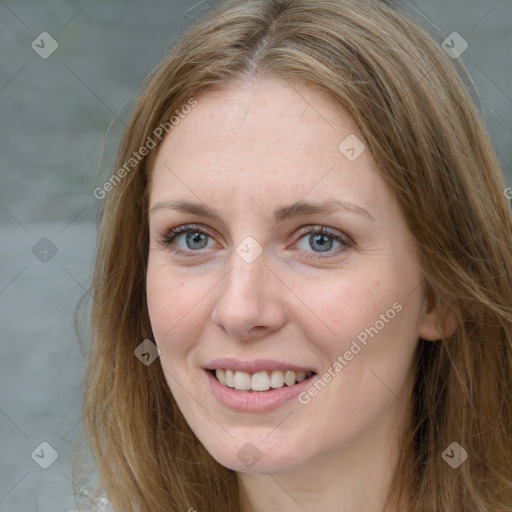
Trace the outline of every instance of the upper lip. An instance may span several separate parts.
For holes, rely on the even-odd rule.
[[[314,372],[313,368],[298,365],[291,363],[287,363],[279,361],[264,359],[257,359],[249,361],[244,361],[232,358],[220,358],[212,361],[203,367],[207,370],[228,369],[235,371],[242,371],[253,374],[258,372],[265,371],[279,370],[284,371],[289,370],[297,372]]]

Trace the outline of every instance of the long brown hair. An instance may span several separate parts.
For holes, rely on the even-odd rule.
[[[458,323],[455,335],[432,342],[419,340],[410,410],[386,510],[461,512],[511,511],[512,501],[512,220],[499,163],[470,95],[450,59],[431,35],[402,13],[377,0],[238,0],[228,2],[195,23],[145,82],[118,151],[115,171],[102,206],[100,233],[92,287],[91,336],[85,380],[84,429],[99,470],[101,485],[116,510],[124,512],[217,511],[234,512],[238,510],[237,474],[217,463],[204,449],[186,423],[171,394],[159,364],[142,365],[133,352],[144,339],[153,339],[144,294],[149,241],[147,212],[150,171],[147,156],[130,161],[151,138],[156,152],[160,141],[154,134],[160,125],[170,132],[181,108],[210,90],[243,79],[272,78],[305,84],[327,93],[355,119],[380,173],[394,193],[417,245],[426,288],[441,314],[449,310]],[[450,443],[458,442],[468,454],[467,460],[454,470],[441,456]]]

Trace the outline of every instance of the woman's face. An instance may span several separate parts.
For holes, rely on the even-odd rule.
[[[348,461],[355,446],[371,457],[395,432],[410,390],[412,361],[418,338],[430,323],[417,255],[398,204],[378,173],[355,123],[324,95],[306,87],[273,81],[238,84],[205,95],[164,140],[153,163],[149,218],[150,230],[147,295],[151,324],[167,383],[186,420],[206,449],[222,464],[237,471],[279,473],[342,457]],[[183,230],[170,241],[172,228]]]

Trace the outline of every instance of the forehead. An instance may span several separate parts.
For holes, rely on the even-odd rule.
[[[199,98],[198,104],[165,139],[161,151],[165,151],[165,147],[177,149],[184,144],[189,148],[201,152],[229,148],[235,151],[261,154],[264,142],[271,142],[275,145],[297,145],[297,153],[311,145],[311,137],[329,138],[324,145],[318,147],[318,154],[326,148],[330,140],[336,149],[339,133],[354,128],[352,121],[334,101],[325,94],[300,84],[289,84],[283,81],[273,80],[265,80],[255,82],[243,81],[231,84],[221,89],[210,91]],[[310,141],[307,146],[298,143]]]
[[[308,195],[307,199],[316,200],[348,195],[364,202],[366,196],[373,195],[372,202],[379,200],[375,196],[384,184],[375,171],[369,151],[363,151],[357,159],[350,161],[342,151],[345,140],[362,142],[362,137],[352,119],[328,95],[302,85],[268,81],[236,83],[222,89],[209,92],[198,98],[198,103],[163,140],[153,164],[151,194],[151,202],[187,197],[206,201],[227,199],[233,204],[236,195],[243,201],[259,200],[263,205],[279,194],[282,199],[298,200]]]

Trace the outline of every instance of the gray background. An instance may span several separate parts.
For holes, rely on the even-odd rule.
[[[78,300],[90,282],[96,238],[96,222],[100,204],[91,191],[107,179],[115,148],[133,105],[133,99],[144,77],[165,55],[179,35],[194,19],[211,10],[218,2],[190,4],[185,1],[62,0],[58,1],[0,0],[0,260],[1,389],[0,394],[0,512],[68,512],[75,508],[71,492],[70,461],[73,444],[81,430],[81,403],[84,356],[73,331],[73,315]],[[461,58],[470,73],[479,92],[486,121],[505,173],[508,186],[512,186],[512,51],[512,1],[425,0],[415,9],[418,15],[440,27],[436,37],[439,42],[456,30],[470,45]],[[47,469],[42,469],[30,455],[45,440],[58,452],[58,459]],[[46,59],[41,58],[30,45],[45,30],[58,42],[58,49]],[[50,451],[44,447],[36,450],[33,458],[42,463],[50,461]]]

